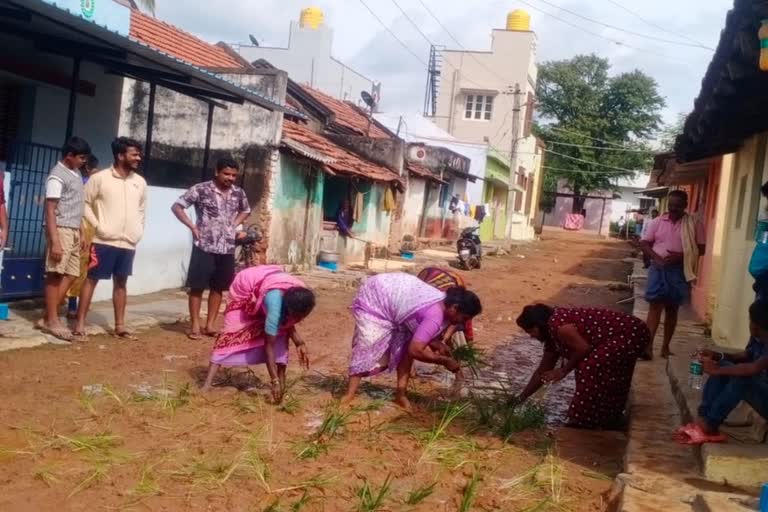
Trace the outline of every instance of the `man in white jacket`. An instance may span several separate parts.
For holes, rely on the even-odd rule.
[[[113,298],[115,321],[115,336],[126,339],[137,339],[125,328],[125,315],[127,303],[127,280],[132,273],[133,263],[136,247],[143,236],[147,196],[147,183],[137,172],[142,159],[142,148],[139,142],[125,137],[119,137],[112,142],[114,166],[92,175],[85,188],[85,219],[96,229],[91,249],[88,278],[83,284],[74,335],[79,338],[84,338],[86,318],[98,280],[113,279]]]

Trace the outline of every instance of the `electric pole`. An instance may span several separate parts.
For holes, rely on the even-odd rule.
[[[515,190],[517,175],[517,151],[518,143],[521,137],[520,130],[521,98],[522,94],[519,83],[515,83],[513,94],[513,107],[512,126],[511,131],[512,135],[510,153],[510,165],[508,198],[507,199],[507,217],[506,238],[511,239],[512,223],[516,193],[519,193]]]

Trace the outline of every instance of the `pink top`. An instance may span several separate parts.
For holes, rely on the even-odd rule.
[[[407,323],[418,324],[413,333],[412,339],[417,342],[427,344],[433,341],[443,331],[444,315],[443,307],[441,303],[438,303],[422,308],[413,314],[407,321]]]
[[[667,256],[672,252],[679,253],[683,253],[683,246],[681,233],[682,223],[682,219],[674,222],[669,218],[669,214],[664,214],[651,222],[642,238],[643,241],[650,242],[654,252],[663,258]],[[698,245],[704,245],[706,238],[703,225],[698,220],[695,224],[696,228],[696,240]]]

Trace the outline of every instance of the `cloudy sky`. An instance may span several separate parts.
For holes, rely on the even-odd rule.
[[[504,27],[506,13],[515,8],[524,8],[531,13],[533,30],[537,33],[539,62],[593,52],[610,60],[616,73],[639,68],[656,79],[667,102],[665,118],[671,122],[679,112],[689,112],[713,52],[699,46],[715,48],[732,0],[562,0],[323,0],[213,0],[192,3],[187,0],[157,0],[157,17],[186,29],[209,41],[246,42],[251,33],[265,46],[287,46],[289,22],[298,18],[301,9],[311,4],[321,7],[326,14],[326,23],[335,30],[334,49],[335,56],[373,79],[383,81],[383,109],[418,112],[422,109],[426,68],[394,40],[364,6],[363,1],[418,55],[427,60],[429,46],[396,6],[395,1],[434,43],[456,48],[455,44],[423,6],[427,5],[465,49],[489,50],[491,29]],[[585,17],[603,24],[592,23]]]

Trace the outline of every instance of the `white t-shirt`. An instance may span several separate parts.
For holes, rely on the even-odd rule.
[[[46,183],[46,199],[60,199],[61,197],[64,183],[61,179],[55,176],[49,176]],[[76,176],[81,177],[81,173],[79,171],[73,170],[67,168],[67,170]],[[62,167],[67,167],[62,164]]]

